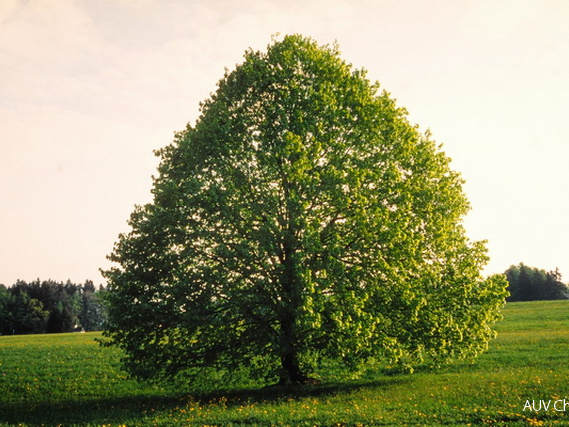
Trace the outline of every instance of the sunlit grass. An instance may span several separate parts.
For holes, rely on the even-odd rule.
[[[491,349],[473,364],[463,363],[447,367],[437,371],[424,370],[412,375],[389,375],[372,370],[359,379],[348,381],[330,381],[311,386],[203,393],[157,387],[127,379],[117,366],[120,355],[117,350],[99,347],[95,340],[98,334],[73,334],[0,337],[0,424],[123,425],[330,425],[521,425],[569,425],[569,412],[551,410],[535,412],[523,409],[526,401],[569,399],[569,365],[566,361],[569,350],[569,301],[554,302],[510,303],[504,310],[505,319],[497,325],[499,337],[491,343]]]

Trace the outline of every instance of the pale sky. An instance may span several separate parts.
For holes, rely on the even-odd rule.
[[[98,269],[110,266],[106,259],[119,233],[128,231],[127,220],[134,207],[150,201],[151,178],[158,163],[152,151],[171,143],[174,133],[197,118],[199,103],[213,92],[226,67],[232,70],[248,47],[265,50],[273,34],[301,33],[323,44],[338,42],[344,59],[363,69],[410,112],[410,121],[431,132],[466,181],[464,189],[473,207],[464,223],[472,240],[487,239],[491,259],[484,273],[498,273],[519,262],[548,270],[559,267],[565,282],[569,282],[569,167],[569,0],[525,0],[285,0],[0,0],[0,283],[11,285],[17,280],[48,280],[104,283]]]

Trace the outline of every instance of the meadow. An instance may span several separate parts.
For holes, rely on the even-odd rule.
[[[157,386],[128,379],[118,366],[120,354],[116,349],[102,348],[96,343],[99,333],[13,336],[0,336],[0,425],[96,425],[115,426],[158,425],[162,426],[195,425],[289,425],[294,426],[441,425],[569,425],[569,301],[509,303],[503,310],[504,319],[495,326],[500,335],[491,342],[489,351],[472,363],[459,363],[436,370],[424,369],[411,375],[391,375],[380,369],[370,369],[358,379],[340,380],[330,376],[318,385],[256,389],[240,389],[212,392],[189,391],[179,387]]]

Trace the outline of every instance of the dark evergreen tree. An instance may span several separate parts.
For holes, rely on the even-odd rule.
[[[86,292],[95,293],[96,291],[96,289],[92,281],[91,280],[87,280],[83,285],[82,288],[82,292]]]
[[[506,278],[508,282],[508,288],[509,296],[507,297],[507,301],[522,301],[522,296],[520,291],[519,282],[520,270],[520,266],[512,265],[505,271]]]
[[[562,282],[562,278],[558,268],[547,273],[544,288],[545,299],[553,300],[566,299],[568,298],[568,287]]]
[[[8,309],[10,313],[10,323],[7,327],[6,333],[11,334],[31,334],[44,332],[49,313],[44,308],[42,303],[36,299],[30,297],[26,292],[17,290],[11,294],[8,305]]]
[[[533,280],[535,274],[532,274],[532,269],[522,264],[520,266],[520,272],[518,280],[518,292],[520,296],[520,301],[526,301],[533,300],[537,299],[535,290],[536,286],[535,282]]]
[[[4,285],[0,284],[0,334],[8,334],[11,332],[12,318],[12,314],[10,308],[10,302],[11,296],[7,289]]]

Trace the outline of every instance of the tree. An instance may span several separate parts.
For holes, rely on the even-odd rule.
[[[26,293],[32,298],[41,302],[49,314],[45,332],[52,333],[71,332],[77,322],[77,317],[80,307],[79,287],[68,280],[65,284],[51,280],[47,280],[41,281],[38,279],[30,283],[19,281],[14,285],[14,288]]]
[[[104,306],[100,296],[103,290],[96,291],[92,281],[86,281],[82,289],[81,302],[81,310],[79,316],[79,320],[83,328],[87,331],[97,331],[101,330],[106,317]]]
[[[509,301],[523,301],[544,300],[567,299],[568,288],[561,280],[561,274],[558,269],[548,272],[542,269],[527,266],[521,263],[517,266],[513,265],[508,268],[505,273],[508,281],[508,289],[510,296],[506,299]]]
[[[2,284],[0,284],[0,334],[6,334],[12,332],[12,316],[10,310],[10,306],[11,296],[8,291],[6,287]]]
[[[567,286],[562,281],[562,277],[560,272],[558,268],[553,271],[549,271],[546,276],[546,280],[544,286],[544,291],[545,299],[552,300],[567,299],[569,290]]]
[[[45,330],[45,326],[50,312],[44,310],[42,302],[30,297],[26,292],[19,290],[15,290],[8,301],[9,323],[5,324],[1,332],[7,334],[34,334],[41,333]]]
[[[539,297],[538,293],[540,282],[542,282],[545,277],[545,272],[540,270],[531,268],[524,265],[520,265],[520,270],[518,286],[519,290],[520,300],[523,301],[537,300]]]
[[[376,356],[407,365],[428,361],[436,363],[480,354],[493,334],[491,327],[505,298],[505,280],[498,276],[484,280],[479,273],[486,260],[484,242],[469,242],[460,221],[468,209],[460,175],[449,168],[449,160],[432,140],[407,121],[405,109],[398,108],[387,92],[378,93],[378,85],[369,83],[363,70],[355,70],[341,59],[337,47],[319,46],[313,40],[295,35],[273,43],[266,52],[247,51],[244,62],[219,82],[217,92],[202,104],[198,122],[177,133],[172,144],[158,151],[162,161],[153,188],[154,202],[136,208],[130,219],[131,232],[120,236],[110,257],[115,265],[107,271],[109,315],[106,336],[125,351],[125,366],[133,375],[157,378],[244,367],[263,371],[267,381],[278,378],[281,383],[304,383],[323,357],[340,360],[352,368]]]
[[[520,268],[523,264],[521,262],[520,266],[513,265],[508,268],[505,273],[508,282],[508,286],[507,290],[509,294],[507,298],[506,297],[507,301],[520,301],[522,297],[522,293],[520,287],[518,286],[520,274]]]
[[[73,284],[69,279],[65,284],[51,280],[43,281],[38,280],[28,283],[19,279],[10,289],[11,294],[21,293],[25,294],[32,300],[40,302],[42,307],[47,313],[47,319],[42,330],[35,330],[35,333],[44,333],[42,332],[55,333],[68,332],[72,331],[78,321],[78,316],[81,310],[81,287]]]
[[[43,281],[38,280],[28,283],[19,279],[10,289],[0,284],[0,334],[45,333],[71,332],[80,322],[82,327],[87,331],[101,330],[106,318],[106,311],[101,296],[105,292],[102,287],[97,291],[92,281],[87,280],[83,286],[74,284],[69,279],[65,284],[51,280]]]

